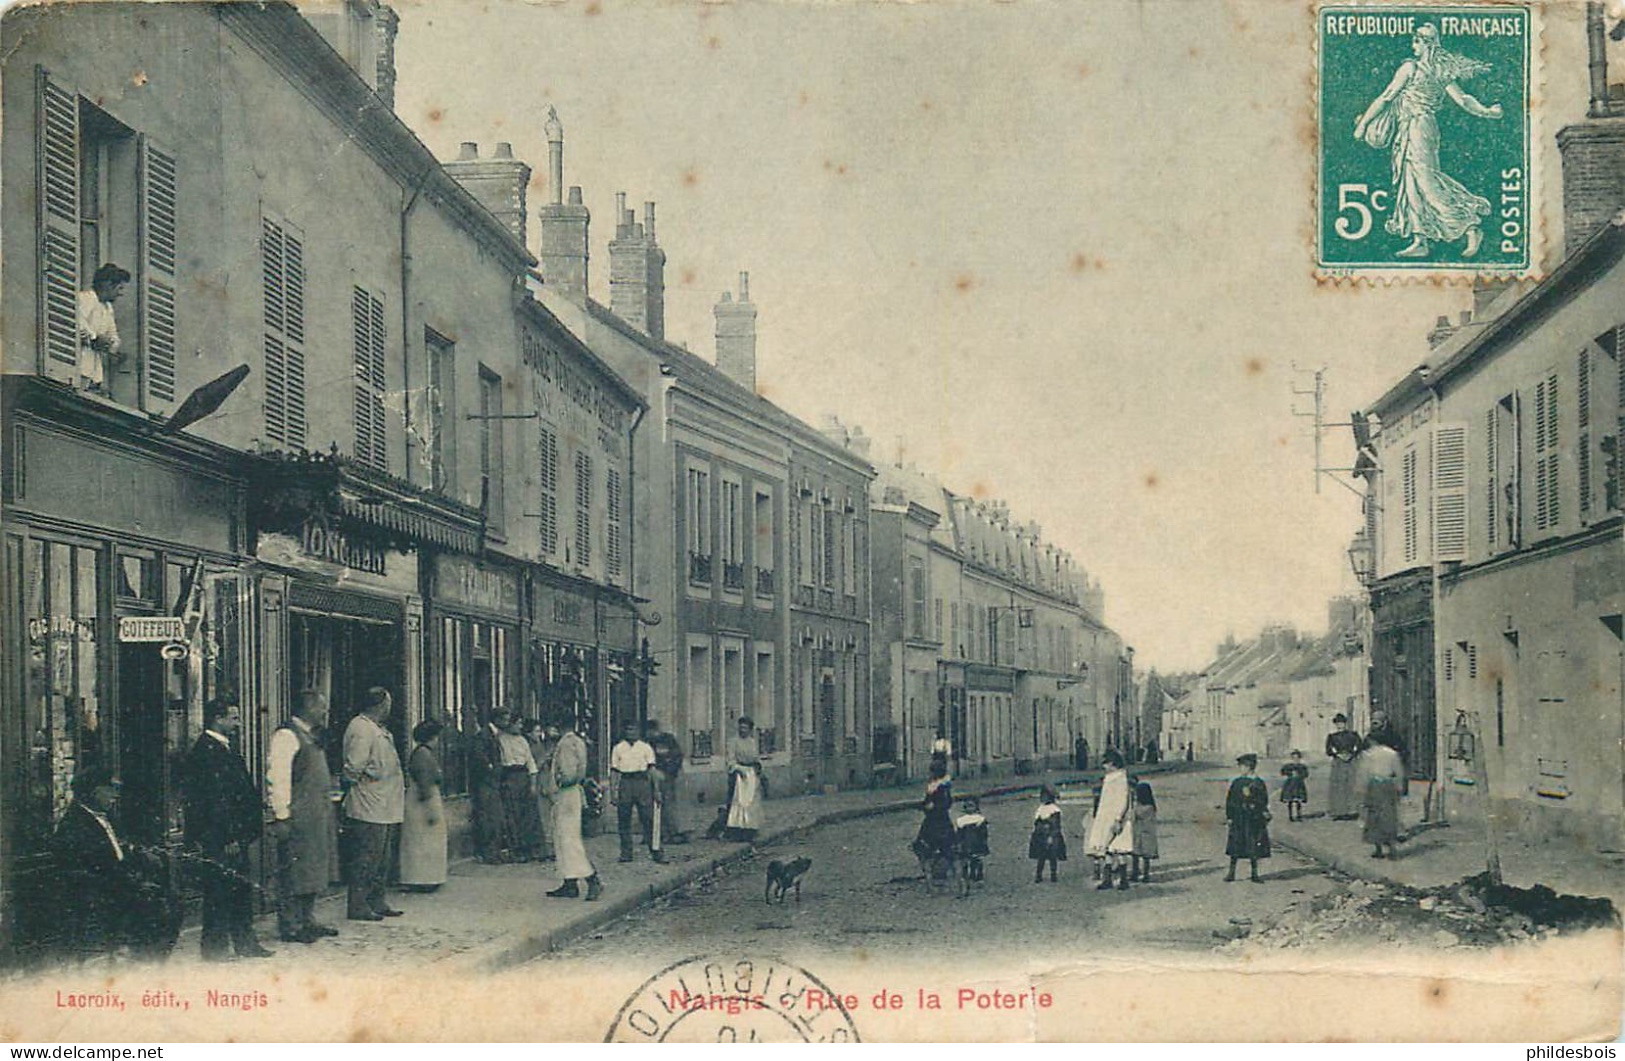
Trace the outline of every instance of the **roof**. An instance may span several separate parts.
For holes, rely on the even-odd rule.
[[[1550,275],[1516,298],[1497,315],[1464,326],[1432,352],[1424,362],[1389,389],[1368,411],[1379,414],[1414,400],[1456,378],[1524,336],[1625,256],[1625,210],[1605,223],[1561,263]]]
[[[516,270],[537,264],[513,232],[450,175],[431,151],[292,4],[277,0],[258,3],[227,2],[214,5],[220,20],[271,61],[288,80],[302,87],[339,127],[406,188],[421,187],[425,194],[486,245],[507,257]]]
[[[548,308],[532,295],[528,294],[522,301],[522,309],[537,319],[539,323],[561,336],[571,353],[585,362],[601,376],[635,408],[646,408],[646,403],[641,393],[624,380],[617,372],[595,353]]]
[[[677,345],[651,337],[635,328],[599,302],[588,298],[587,311],[590,317],[660,358],[674,377],[701,393],[731,404],[784,430],[796,441],[860,470],[868,477],[874,477],[875,468],[869,461],[843,446],[836,444],[808,424],[746,387],[733,380],[714,365]]]

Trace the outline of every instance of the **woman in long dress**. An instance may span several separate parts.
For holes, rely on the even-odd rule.
[[[556,793],[553,802],[553,835],[557,869],[564,882],[559,887],[545,893],[548,897],[573,898],[581,896],[580,882],[586,882],[585,901],[597,901],[602,893],[602,883],[587,854],[582,833],[582,818],[585,805],[584,785],[588,779],[588,753],[585,741],[574,729],[575,720],[565,717],[558,721],[562,734],[554,750],[551,769],[552,779],[551,786]]]
[[[1102,780],[1100,799],[1092,821],[1086,844],[1086,853],[1107,863],[1098,890],[1112,889],[1114,871],[1117,877],[1115,888],[1126,891],[1129,886],[1129,864],[1134,848],[1134,824],[1132,790],[1122,755],[1115,750],[1107,751],[1102,761],[1107,770]]]
[[[1332,718],[1337,730],[1327,736],[1324,753],[1332,760],[1328,785],[1328,816],[1333,820],[1352,820],[1358,816],[1358,803],[1356,791],[1356,762],[1362,743],[1360,737],[1350,729],[1348,717],[1340,713]]]
[[[1414,58],[1401,63],[1390,83],[1357,120],[1354,136],[1371,146],[1390,149],[1393,190],[1392,211],[1384,226],[1390,234],[1412,239],[1410,245],[1395,253],[1406,258],[1427,255],[1430,241],[1450,243],[1466,236],[1463,257],[1475,256],[1483,240],[1481,221],[1491,213],[1489,200],[1471,192],[1439,167],[1439,132],[1436,114],[1446,97],[1471,116],[1497,120],[1503,115],[1500,104],[1486,106],[1460,88],[1457,82],[1489,71],[1490,65],[1442,49],[1436,26],[1423,24],[1411,39]]]
[[[754,839],[762,824],[760,751],[753,720],[743,716],[738,722],[737,735],[730,743],[728,768],[732,777],[732,789],[724,838],[731,841],[748,842]]]
[[[929,771],[929,777],[920,807],[925,814],[911,847],[918,861],[929,888],[935,874],[938,879],[945,879],[953,864],[954,826],[950,813],[953,801],[951,782],[946,762],[933,758]]]
[[[400,880],[403,887],[416,891],[434,891],[447,880],[447,829],[442,800],[442,770],[432,746],[444,727],[438,720],[427,719],[418,723],[412,734],[415,746],[408,760],[407,770],[409,785],[405,805],[400,846]]]
[[[1403,763],[1398,753],[1386,744],[1377,733],[1367,738],[1367,746],[1360,758],[1361,772],[1365,782],[1363,838],[1373,845],[1373,858],[1395,858],[1395,845],[1399,838],[1399,801],[1404,778]]]

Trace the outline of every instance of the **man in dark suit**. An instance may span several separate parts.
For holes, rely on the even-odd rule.
[[[76,769],[73,784],[74,799],[55,828],[49,845],[57,891],[51,899],[53,944],[60,956],[79,960],[113,952],[127,944],[136,958],[164,960],[172,949],[180,928],[180,907],[168,885],[167,867],[158,853],[133,845],[119,836],[113,823],[118,799],[118,784],[107,769],[87,764]]]
[[[507,711],[497,710],[492,712],[489,722],[473,737],[474,747],[469,761],[471,786],[473,797],[473,819],[477,857],[484,863],[500,863],[509,861],[507,837],[501,792],[502,772],[502,754],[499,733],[508,720]]]
[[[263,811],[256,787],[242,759],[231,746],[242,725],[238,706],[213,700],[205,709],[205,729],[184,761],[185,840],[200,862],[202,897],[202,956],[209,961],[229,961],[232,948],[238,957],[265,958],[273,953],[260,945],[253,928],[253,889],[248,856],[249,847],[259,839],[263,830]]]

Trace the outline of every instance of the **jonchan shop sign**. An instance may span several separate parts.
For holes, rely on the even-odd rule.
[[[379,575],[386,574],[386,552],[379,547],[347,538],[343,533],[317,520],[306,520],[301,531],[301,549],[308,556],[344,566],[353,570]]]

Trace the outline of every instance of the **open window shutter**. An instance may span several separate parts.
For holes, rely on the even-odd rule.
[[[141,143],[140,178],[140,285],[142,380],[146,412],[170,412],[177,398],[176,293],[177,253],[177,165],[175,155],[144,136]]]
[[[1433,557],[1435,561],[1459,561],[1467,558],[1468,508],[1467,426],[1463,424],[1440,424],[1435,427],[1432,437],[1433,448],[1431,465],[1433,476],[1431,495],[1433,507],[1431,524]]]
[[[1485,487],[1485,523],[1487,544],[1493,549],[1498,544],[1498,508],[1499,474],[1497,448],[1498,418],[1499,405],[1492,405],[1485,415],[1485,448],[1486,464]]]
[[[71,382],[76,381],[79,344],[77,299],[80,288],[80,137],[78,93],[41,70],[38,76],[38,184],[40,296],[40,372],[51,378]]]

